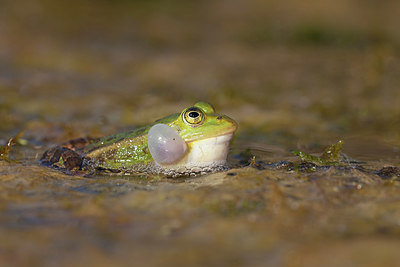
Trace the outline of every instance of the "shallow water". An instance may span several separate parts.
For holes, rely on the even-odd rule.
[[[14,145],[10,154],[11,162],[0,160],[0,266],[107,266],[156,265],[307,266],[378,266],[399,264],[400,180],[393,172],[386,176],[378,171],[385,167],[400,167],[400,61],[399,2],[389,1],[376,5],[372,2],[338,1],[333,3],[240,1],[197,2],[175,1],[144,2],[136,1],[88,1],[70,2],[38,0],[20,2],[4,1],[0,19],[0,146],[23,129],[27,145]],[[144,125],[168,114],[178,112],[200,100],[211,102],[218,111],[235,119],[239,124],[229,158],[232,170],[196,177],[173,179],[120,175],[70,176],[39,165],[38,161],[47,148],[74,138],[87,136],[98,137]],[[277,168],[280,162],[299,162],[292,149],[320,155],[325,147],[344,139],[343,152],[358,163],[345,167],[325,167],[310,169]]]

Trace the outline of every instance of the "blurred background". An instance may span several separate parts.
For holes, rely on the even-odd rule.
[[[399,139],[400,106],[399,21],[400,2],[396,1],[366,1],[350,0],[328,1],[231,1],[184,1],[174,0],[152,1],[56,1],[38,0],[17,2],[4,0],[0,13],[0,99],[1,132],[3,137],[27,126],[32,139],[56,142],[81,135],[103,135],[129,126],[143,124],[165,115],[176,112],[200,100],[209,101],[220,111],[235,118],[239,123],[243,139],[252,138],[262,141],[294,146],[298,143],[307,143],[321,139],[325,142],[345,136],[374,135],[394,141]],[[57,131],[62,124],[68,130]],[[45,127],[47,137],[40,135]]]
[[[2,0],[0,11],[0,145],[24,129],[27,146],[14,146],[10,156],[15,162],[0,161],[0,237],[0,262],[2,266],[131,266],[133,256],[139,265],[151,262],[155,265],[202,265],[297,266],[319,266],[328,260],[335,267],[357,262],[360,266],[398,265],[400,207],[397,184],[394,180],[384,181],[376,175],[354,170],[342,173],[334,170],[305,174],[244,168],[234,170],[231,177],[223,173],[192,179],[172,181],[114,177],[81,178],[68,176],[39,166],[38,161],[45,149],[73,138],[88,136],[98,137],[146,124],[166,115],[178,112],[198,101],[209,101],[219,112],[234,118],[239,124],[231,155],[248,150],[258,159],[269,161],[294,160],[291,149],[320,153],[328,145],[344,139],[344,152],[376,170],[384,166],[400,166],[400,0],[277,1],[269,0],[162,0],[158,1],[112,0]]]

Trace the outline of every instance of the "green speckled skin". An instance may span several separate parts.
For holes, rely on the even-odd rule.
[[[175,129],[185,142],[191,145],[188,147],[195,145],[195,140],[200,140],[233,132],[237,127],[236,122],[224,115],[216,114],[214,109],[210,104],[203,102],[198,102],[193,106],[202,110],[204,114],[203,122],[199,125],[191,125],[185,122],[182,117],[187,108],[180,113],[173,114],[156,121],[150,125],[130,131],[105,137],[96,142],[86,146],[83,150],[85,158],[89,165],[99,168],[118,170],[134,169],[138,166],[143,167],[154,161],[149,151],[147,143],[147,134],[152,126],[159,123],[166,124]]]

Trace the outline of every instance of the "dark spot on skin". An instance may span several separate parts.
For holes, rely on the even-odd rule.
[[[59,161],[61,154],[64,150],[63,148],[59,147],[55,147],[48,150],[44,153],[42,159],[41,157],[41,162],[46,165],[51,165]]]
[[[226,174],[229,176],[235,176],[238,174],[235,172],[230,172]]]
[[[173,141],[175,141],[175,138],[173,138]]]
[[[115,157],[116,151],[115,149],[109,149],[108,151],[104,152],[104,157],[108,159],[113,159]]]
[[[114,137],[111,136],[109,137],[104,140],[105,142],[109,142],[113,140]]]
[[[82,164],[82,156],[70,148],[58,146],[50,149],[44,153],[43,158],[42,156],[41,163],[44,165],[56,168],[61,168],[67,170],[80,169]],[[63,161],[63,166],[58,163],[60,159],[61,157]]]
[[[215,119],[220,120],[224,119],[223,118],[222,116],[219,116]]]
[[[141,135],[145,130],[145,128],[141,128],[137,130],[136,133],[137,135]]]
[[[71,140],[63,144],[62,147],[75,150],[78,149],[80,149],[87,145],[96,140],[95,138],[87,137],[85,138],[79,138]]]
[[[72,150],[68,149],[67,149],[61,155],[64,161],[64,165],[67,170],[72,170],[78,168],[78,169],[81,167],[82,163],[82,157],[77,153]]]

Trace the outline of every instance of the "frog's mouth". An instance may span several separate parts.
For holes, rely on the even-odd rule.
[[[229,151],[230,143],[233,136],[233,132],[225,134],[193,141],[187,142],[188,148],[186,155],[179,161],[179,165],[203,166],[212,165],[222,165],[226,163],[227,156]]]

